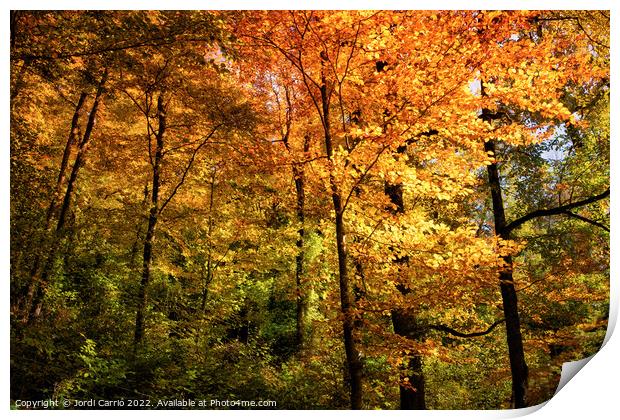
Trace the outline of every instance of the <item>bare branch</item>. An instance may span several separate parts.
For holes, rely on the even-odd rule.
[[[198,153],[203,146],[206,145],[211,138],[220,127],[224,125],[221,123],[214,127],[211,131],[194,150],[184,170],[180,180],[174,188],[169,196],[163,203],[159,210],[159,214],[161,214],[167,205],[176,194],[185,181],[185,180]]]
[[[567,210],[562,213],[570,217],[580,220],[598,227],[608,232],[610,232],[610,228],[601,223],[591,219],[585,217],[575,213],[573,213]]]
[[[502,233],[508,234],[513,230],[519,227],[528,221],[535,218],[547,216],[564,214],[569,210],[593,203],[609,197],[610,193],[610,189],[609,188],[601,194],[568,204],[549,209],[539,209],[517,219],[505,226]]]
[[[435,330],[445,332],[452,335],[463,338],[469,338],[487,335],[493,331],[497,326],[505,322],[505,319],[500,319],[487,328],[486,330],[482,331],[467,333],[460,332],[450,327],[441,324],[435,325],[428,325],[424,327],[427,329]]]

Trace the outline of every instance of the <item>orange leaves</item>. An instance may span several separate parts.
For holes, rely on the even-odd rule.
[[[524,245],[512,240],[506,240],[499,238],[501,237],[496,237],[496,252],[498,256],[504,256],[515,255],[523,249]]]
[[[603,60],[591,67],[592,53],[583,47],[583,36],[577,37],[578,48],[572,48],[570,31],[538,32],[534,19],[542,13],[525,11],[420,11],[378,12],[344,11],[330,12],[268,12],[247,12],[238,32],[244,43],[244,69],[251,69],[250,85],[261,87],[260,95],[266,102],[266,124],[274,139],[289,133],[291,162],[298,162],[304,134],[311,140],[310,152],[302,156],[321,156],[325,150],[322,140],[328,138],[335,153],[327,159],[310,162],[307,167],[317,195],[327,199],[335,190],[343,196],[349,250],[353,259],[364,263],[367,297],[378,310],[428,303],[462,308],[463,302],[480,302],[497,289],[497,271],[502,268],[502,256],[519,254],[522,245],[490,236],[482,225],[463,215],[461,206],[485,206],[471,199],[480,183],[479,170],[501,158],[485,152],[482,144],[493,139],[515,146],[537,143],[553,136],[555,124],[575,119],[562,96],[567,83],[587,83],[607,74]],[[385,190],[399,185],[404,205],[399,206]],[[394,288],[398,283],[414,291],[406,300]],[[484,109],[494,118],[480,118]],[[270,87],[263,83],[268,74]]]
[[[332,112],[332,129],[340,130],[343,136],[387,144],[401,144],[400,133],[412,134],[414,126],[424,121],[424,125],[440,129],[443,136],[454,139],[471,151],[480,146],[473,138],[479,141],[502,135],[505,141],[523,145],[533,140],[532,132],[511,123],[500,132],[480,124],[475,115],[482,107],[494,108],[499,103],[539,114],[550,120],[571,120],[571,112],[559,102],[560,87],[584,70],[585,55],[569,54],[561,50],[567,46],[558,38],[534,39],[526,35],[531,29],[531,19],[538,14],[531,12],[380,12],[346,11],[326,13],[320,12],[275,12],[252,12],[245,14],[240,36],[249,44],[259,43],[261,50],[252,49],[254,63],[264,70],[272,71],[285,66],[296,80],[297,100],[305,102],[305,110],[323,112],[318,105],[320,80],[326,81]],[[484,100],[471,92],[470,84],[477,79],[483,81],[487,96]],[[364,120],[354,124],[345,116],[358,109],[364,110]],[[579,77],[592,77],[593,71]]]

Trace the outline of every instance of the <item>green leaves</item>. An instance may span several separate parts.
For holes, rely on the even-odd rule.
[[[467,11],[90,11],[18,12],[12,14],[11,69],[11,304],[16,315],[27,299],[37,258],[44,266],[52,242],[46,217],[77,100],[84,91],[91,99],[104,71],[109,73],[91,142],[67,215],[63,236],[50,263],[42,316],[32,325],[12,316],[12,398],[225,398],[278,400],[278,408],[341,408],[349,406],[343,328],[349,324],[354,346],[364,365],[364,408],[398,408],[400,385],[411,384],[412,373],[425,375],[428,408],[491,408],[509,406],[510,376],[502,331],[468,339],[449,336],[448,330],[482,331],[503,316],[497,273],[506,269],[505,257],[512,256],[534,402],[548,398],[560,362],[592,353],[600,341],[607,315],[609,243],[609,204],[606,198],[563,212],[528,218],[508,241],[493,235],[492,205],[485,170],[497,164],[508,223],[538,211],[577,202],[605,191],[609,184],[609,96],[608,21],[603,12]],[[448,328],[395,335],[392,316],[400,311],[417,326],[441,324]],[[131,349],[137,307],[143,307],[145,345],[134,354]],[[156,136],[165,113],[166,131],[160,151],[157,201],[153,202]],[[148,248],[153,256],[143,261],[149,208],[162,210]],[[152,276],[141,302],[136,298],[145,264]],[[402,366],[413,357],[423,357],[423,369],[413,373]],[[485,152],[484,142],[496,142],[496,153]],[[299,330],[308,336],[303,347],[297,342]],[[341,303],[350,294],[349,308]]]

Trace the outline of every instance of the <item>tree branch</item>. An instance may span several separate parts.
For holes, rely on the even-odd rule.
[[[601,223],[591,219],[585,217],[575,213],[573,213],[567,210],[562,213],[570,217],[589,223],[602,229],[608,232],[610,232],[610,228]]]
[[[535,218],[554,215],[566,214],[566,212],[572,209],[596,202],[610,196],[610,188],[598,195],[572,203],[549,209],[540,209],[532,212],[513,221],[505,226],[502,233],[508,234],[513,230],[519,227],[528,221]]]
[[[194,150],[184,170],[180,180],[174,188],[168,198],[165,200],[160,208],[158,213],[161,214],[166,206],[175,195],[183,184],[190,169],[194,161],[197,154],[202,147],[207,144],[207,143],[219,127],[220,128],[224,123],[220,123],[211,130],[211,131]]]
[[[460,332],[449,327],[441,324],[437,325],[429,325],[424,328],[429,329],[445,332],[458,337],[465,338],[469,338],[481,336],[486,335],[490,333],[499,325],[505,322],[505,319],[500,319],[487,328],[486,330],[482,331],[467,333]]]

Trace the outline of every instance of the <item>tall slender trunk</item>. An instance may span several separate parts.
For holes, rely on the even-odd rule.
[[[46,230],[49,229],[52,220],[58,210],[58,203],[62,196],[62,187],[65,182],[68,163],[75,140],[79,138],[79,119],[81,110],[87,96],[86,92],[82,92],[79,99],[72,119],[70,133],[65,147],[53,196],[49,206],[46,218]],[[96,104],[93,104],[93,109],[96,113]]]
[[[198,326],[194,341],[196,345],[198,344],[202,333],[205,320],[207,298],[209,285],[211,284],[214,274],[215,268],[213,262],[213,241],[212,237],[215,224],[215,218],[213,217],[215,190],[217,167],[214,167],[211,174],[209,202],[209,210],[207,236],[208,239],[207,244],[207,250],[206,270],[204,264],[201,266],[201,272],[203,280],[200,313],[201,317]]]
[[[164,140],[164,136],[166,129],[166,113],[164,105],[163,93],[160,93],[157,103],[158,129],[156,136],[156,150],[152,168],[153,170],[152,184],[151,205],[146,233],[144,242],[142,274],[141,281],[138,293],[138,302],[136,314],[136,319],[134,335],[134,353],[137,352],[138,348],[142,343],[144,338],[145,324],[145,316],[147,304],[147,288],[150,282],[151,266],[153,257],[152,253],[154,236],[159,214],[159,196],[161,164],[163,156]]]
[[[362,409],[362,364],[354,336],[354,324],[351,301],[347,259],[346,239],[342,196],[335,177],[333,163],[333,149],[330,124],[329,99],[327,85],[324,73],[320,87],[325,146],[330,166],[330,173],[329,178],[335,215],[336,238],[338,262],[341,309],[343,316],[343,336],[348,368],[350,387],[350,400],[352,409]]]
[[[132,245],[129,255],[129,265],[132,270],[137,268],[136,264],[136,260],[140,244],[142,243],[143,229],[143,224],[142,215],[145,209],[148,205],[150,200],[149,197],[149,181],[147,180],[144,187],[143,200],[140,207],[140,218],[137,225],[135,238]]]
[[[303,169],[293,166],[293,173],[295,178],[296,196],[296,207],[297,219],[300,225],[298,232],[298,238],[296,242],[297,249],[295,278],[296,280],[296,340],[299,349],[303,349],[306,344],[306,327],[307,305],[307,293],[303,284],[304,261],[305,255],[304,249],[305,231],[304,226],[305,216],[304,212],[305,200],[305,175]]]
[[[518,308],[518,300],[513,277],[513,263],[511,255],[501,256],[502,264],[499,274],[499,279],[506,329],[506,335],[511,372],[512,386],[512,394],[511,403],[514,408],[522,408],[527,406],[528,370],[524,353]],[[487,172],[492,201],[495,230],[496,235],[505,240],[510,240],[510,231],[506,229],[507,225],[501,187],[498,164],[494,162],[487,166]],[[484,143],[485,151],[497,157],[495,141],[491,140]],[[491,121],[498,117],[487,109],[483,108],[480,118],[486,121]],[[484,82],[480,81],[481,96],[486,96]]]
[[[525,360],[518,308],[517,294],[515,288],[513,278],[513,264],[511,255],[502,256],[503,265],[500,269],[499,277],[506,328],[506,334],[512,378],[512,404],[514,408],[522,408],[527,406],[526,396],[528,384],[528,368]],[[506,221],[505,212],[501,190],[499,171],[496,162],[487,166],[488,178],[491,192],[496,235],[505,240],[510,239],[510,233],[506,231]],[[490,152],[495,156],[495,144],[492,140],[485,143],[485,151]]]
[[[408,410],[426,410],[425,395],[425,382],[422,369],[422,356],[418,355],[413,355],[408,357],[405,368],[406,372],[401,379],[408,383],[399,385],[400,397],[400,408]],[[405,337],[416,338],[416,331],[419,330],[415,316],[411,311],[396,309],[391,312],[392,322],[395,334]],[[401,214],[405,212],[402,183],[392,184],[386,182],[384,189],[391,202],[396,207],[392,211],[396,214]],[[399,292],[406,296],[410,291],[399,283],[398,288]],[[396,260],[397,263],[403,265],[407,264],[409,258],[405,257]],[[399,148],[399,153],[404,153],[405,149]]]
[[[60,209],[58,218],[57,231],[61,231],[65,225],[67,213],[70,207],[73,196],[73,192],[76,186],[77,178],[81,169],[85,165],[86,154],[90,144],[91,136],[95,123],[100,101],[108,75],[107,69],[103,77],[100,82],[98,88],[89,117],[82,141],[80,142],[75,161],[69,178],[65,195]]]
[[[207,266],[204,279],[201,306],[201,310],[204,315],[205,311],[209,285],[213,277],[213,242],[212,238],[214,225],[213,209],[214,205],[215,189],[216,175],[217,169],[213,168],[210,184],[209,209],[208,226],[207,234],[208,242]]]
[[[40,274],[38,272],[38,266],[41,262],[34,261],[37,267],[33,267],[33,276],[26,300],[26,307],[28,311],[25,317],[25,321],[30,322],[40,316],[46,289],[48,285],[50,272],[52,271],[63,234],[77,181],[78,175],[85,163],[85,159],[95,124],[100,102],[108,76],[108,72],[106,68],[99,84],[89,116],[84,134],[79,143],[77,152],[67,184],[63,200],[59,209],[57,204],[61,196],[60,191],[65,179],[65,173],[72,146],[78,131],[79,113],[86,96],[83,92],[81,96],[73,116],[70,136],[64,152],[54,196],[47,213],[46,228],[49,229],[55,213],[58,212],[57,222],[46,262]]]
[[[65,146],[57,180],[47,212],[44,229],[45,241],[47,241],[50,234],[52,222],[58,211],[58,202],[62,196],[62,188],[65,181],[68,163],[75,140],[79,137],[79,117],[86,98],[87,94],[83,92],[78,101],[72,120],[69,135]],[[43,256],[40,252],[36,252],[30,272],[30,281],[23,296],[25,296],[24,306],[23,310],[30,311],[30,307],[38,284],[39,272],[41,268],[41,261]],[[29,315],[27,311],[25,318],[26,321]]]
[[[302,164],[293,164],[293,174],[295,179],[296,199],[296,210],[297,220],[300,226],[296,243],[297,248],[295,277],[296,281],[296,338],[298,349],[304,349],[308,347],[307,324],[308,302],[309,292],[308,283],[304,281],[304,273],[305,251],[304,245],[305,241],[305,172]],[[307,154],[310,145],[309,136],[305,136],[303,150]]]
[[[349,374],[351,402],[351,409],[361,409],[362,405],[362,364],[355,340],[354,335],[354,324],[349,286],[345,232],[344,221],[342,211],[341,198],[339,192],[334,192],[332,195],[336,217],[335,221],[336,225],[336,235],[339,275],[339,281],[341,308],[343,315],[343,335]],[[333,190],[334,189],[335,179],[330,177]]]
[[[296,268],[295,273],[296,297],[296,342],[298,350],[303,350],[308,346],[307,327],[308,298],[310,294],[310,290],[308,290],[309,283],[304,283],[304,269],[305,251],[304,247],[305,237],[305,176],[304,163],[293,162],[292,169],[294,178],[296,197],[296,214],[299,225],[298,234],[298,238],[296,242],[297,252],[295,259]],[[289,90],[285,84],[285,95],[287,106],[285,132],[283,136],[282,141],[288,152],[291,153],[291,147],[289,143],[289,137],[291,130],[293,112]],[[304,137],[303,149],[304,155],[308,153],[310,149],[310,135],[307,133]]]

